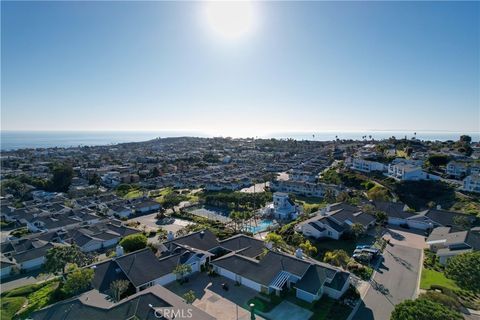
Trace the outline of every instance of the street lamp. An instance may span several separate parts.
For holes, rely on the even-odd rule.
[[[250,303],[249,307],[250,305],[251,316],[251,320],[255,320],[256,318],[255,319],[254,309],[255,305],[254,303]]]

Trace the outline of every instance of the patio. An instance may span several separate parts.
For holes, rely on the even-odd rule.
[[[181,284],[175,281],[165,287],[180,296],[193,289],[197,298],[194,302],[193,305],[212,315],[218,319],[227,320],[236,320],[234,319],[246,320],[250,320],[250,312],[245,308],[248,301],[257,295],[257,292],[244,286],[236,286],[235,282],[220,276],[210,277],[204,273],[197,273],[191,277],[187,283]],[[228,292],[222,288],[222,283],[228,283]],[[257,315],[256,315],[256,319],[264,319]]]

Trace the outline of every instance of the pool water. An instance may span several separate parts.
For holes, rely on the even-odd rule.
[[[256,233],[262,232],[266,230],[271,226],[273,225],[273,221],[271,220],[261,220],[256,226],[254,225],[250,226],[246,226],[244,229],[245,231],[250,232],[255,234]]]

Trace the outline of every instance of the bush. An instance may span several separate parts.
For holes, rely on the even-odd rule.
[[[422,293],[419,297],[419,299],[426,299],[434,302],[439,303],[449,308],[459,311],[461,310],[461,304],[456,297],[457,296],[453,297],[441,292],[433,291],[428,291],[424,293]]]
[[[147,244],[147,237],[140,233],[136,233],[138,234],[132,234],[125,237],[121,240],[119,244],[123,247],[126,253],[132,252],[138,250],[145,248]]]
[[[457,312],[449,309],[441,304],[425,299],[418,299],[416,300],[407,300],[401,303],[396,305],[394,310],[391,315],[391,320],[460,320],[464,318]]]
[[[476,251],[462,254],[450,258],[445,269],[445,275],[449,278],[453,279],[461,288],[474,291],[475,292],[480,292],[480,252]]]

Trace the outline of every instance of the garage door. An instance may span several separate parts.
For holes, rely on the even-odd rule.
[[[223,269],[224,268],[219,268],[219,274],[234,281],[236,281],[236,274],[227,270]]]

